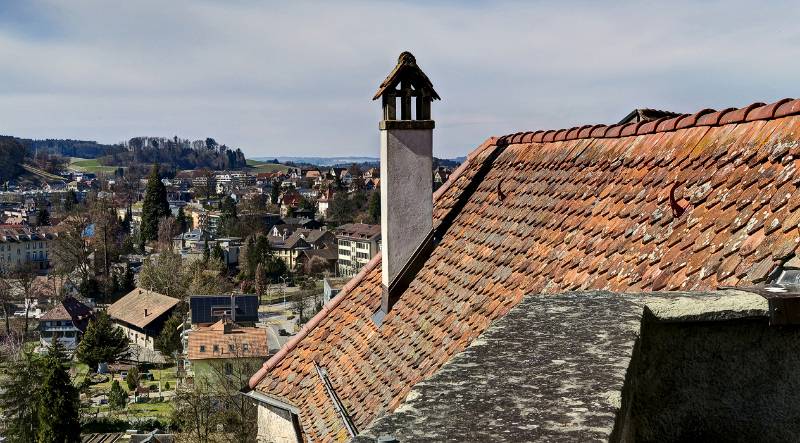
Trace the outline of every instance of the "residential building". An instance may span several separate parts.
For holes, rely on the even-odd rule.
[[[50,267],[50,256],[55,235],[51,228],[44,227],[38,228],[17,226],[13,227],[0,227],[0,269],[9,270],[19,266],[32,266],[37,269],[46,269]]]
[[[64,300],[56,302],[54,307],[43,314],[39,319],[40,344],[42,348],[46,348],[50,346],[54,339],[58,339],[64,346],[67,350],[74,350],[77,346],[90,321],[93,317],[93,313],[90,307],[73,297],[66,297]]]
[[[344,277],[351,277],[356,274],[377,254],[380,249],[381,241],[381,226],[358,223],[353,223],[340,226],[335,230],[338,246],[338,252],[337,275]]]
[[[430,199],[431,180],[402,180],[429,161],[433,124],[429,101],[438,97],[410,54],[405,52],[374,98],[383,100],[381,179],[383,248],[292,340],[250,379],[247,395],[259,402],[259,438],[263,441],[352,441],[366,443],[387,435],[399,441],[680,441],[704,439],[723,441],[787,441],[800,433],[800,423],[775,419],[775,405],[786,405],[780,416],[797,416],[800,397],[795,388],[799,318],[785,309],[798,298],[800,218],[800,170],[794,165],[800,152],[800,100],[785,100],[618,125],[586,125],[568,129],[522,132],[490,138],[476,148]],[[411,97],[400,98],[403,120],[397,123],[394,92],[408,81],[417,93],[417,120],[410,119]]]
[[[188,332],[186,355],[188,362],[186,366],[187,372],[193,374],[195,381],[202,378],[213,380],[220,375],[232,376],[236,373],[256,369],[269,357],[268,340],[268,328],[261,328],[240,326],[226,317],[211,325],[198,327]]]
[[[154,340],[162,331],[164,324],[174,311],[181,300],[144,289],[136,288],[112,304],[107,311],[113,320],[124,333],[131,343],[154,352]]]

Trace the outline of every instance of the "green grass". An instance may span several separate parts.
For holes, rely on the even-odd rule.
[[[70,160],[69,168],[79,172],[104,173],[112,173],[118,168],[114,166],[104,166],[99,163],[97,159],[87,159],[76,157],[71,157]]]
[[[250,169],[255,173],[264,172],[269,172],[286,171],[290,167],[282,164],[267,163],[259,160],[247,159],[247,164]]]

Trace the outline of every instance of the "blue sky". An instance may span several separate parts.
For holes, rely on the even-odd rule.
[[[378,155],[379,104],[369,99],[403,50],[412,51],[444,100],[434,103],[436,156],[451,157],[466,154],[489,136],[518,131],[615,122],[635,107],[652,107],[689,113],[705,107],[719,108],[800,96],[797,71],[800,66],[800,4],[787,2],[588,2],[440,1],[398,2],[344,0],[335,2],[163,1],[0,1],[0,133],[35,138],[91,139],[111,143],[141,135],[178,136],[193,139],[207,137],[241,148],[248,156],[325,155]]]

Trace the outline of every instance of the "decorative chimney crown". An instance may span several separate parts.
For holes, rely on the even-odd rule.
[[[397,120],[396,105],[398,97],[400,100],[400,121],[431,121],[431,101],[440,99],[427,75],[417,65],[415,57],[409,52],[405,51],[399,56],[397,65],[381,84],[373,99],[382,98],[383,106],[383,122]],[[412,96],[415,101],[415,109],[414,118],[412,118]]]

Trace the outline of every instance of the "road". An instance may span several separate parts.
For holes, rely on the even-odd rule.
[[[271,355],[277,352],[292,336],[282,336],[278,334],[281,328],[293,334],[296,323],[296,318],[289,319],[291,312],[283,308],[282,302],[270,305],[262,305],[259,309],[259,327],[266,327],[268,330],[268,346]]]

